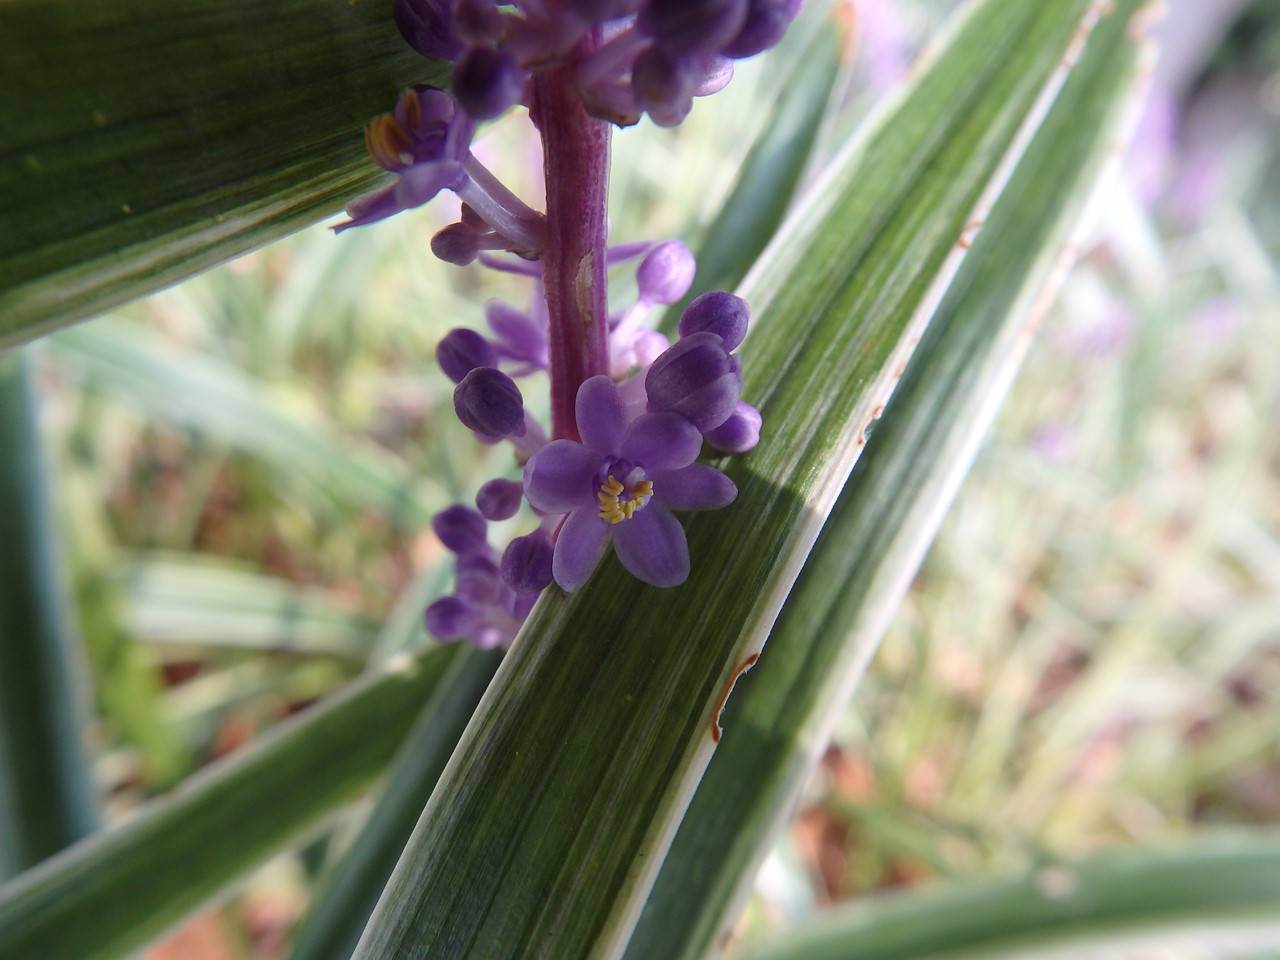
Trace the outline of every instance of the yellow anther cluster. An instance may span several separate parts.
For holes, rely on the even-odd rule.
[[[374,161],[385,169],[395,171],[412,163],[412,144],[408,135],[391,115],[383,115],[373,119],[366,128],[365,135],[367,150]]]
[[[610,474],[597,493],[597,497],[600,504],[599,517],[613,524],[629,519],[646,504],[653,493],[652,481],[645,480],[637,482],[629,491],[630,499],[620,500],[621,495],[628,492],[623,484]]]

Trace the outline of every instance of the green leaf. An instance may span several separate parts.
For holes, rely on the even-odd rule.
[[[101,818],[86,747],[87,714],[80,643],[67,612],[67,594],[59,568],[59,543],[49,500],[49,485],[37,421],[37,406],[27,352],[14,351],[0,357],[0,504],[0,650],[0,881],[14,875],[93,831]]]
[[[428,523],[435,506],[444,501],[443,493],[410,472],[404,461],[366,441],[336,434],[306,395],[273,390],[268,385],[209,355],[180,350],[146,327],[106,320],[63,332],[53,339],[58,357],[88,383],[123,398],[149,413],[171,423],[191,427],[237,450],[258,457],[288,479],[308,483],[311,488],[358,506],[376,506],[397,523],[418,529]]]
[[[393,24],[390,1],[294,0],[262,5],[196,0],[178,5],[160,0],[5,0],[0,45],[0,193],[7,200],[0,214],[0,348],[38,336],[169,284],[323,218],[386,177],[364,155],[361,127],[372,117],[390,110],[400,89],[415,82],[444,82],[447,65],[428,63],[407,48]]]
[[[57,471],[59,506],[76,601],[76,613],[99,709],[106,726],[123,742],[138,751],[143,781],[152,789],[163,789],[178,781],[190,768],[192,759],[162,705],[163,681],[146,651],[134,644],[124,625],[125,611],[116,574],[121,563],[113,531],[102,496],[101,477],[94,471],[89,444],[68,442]]]
[[[851,475],[778,619],[758,667],[745,679],[725,710],[726,739],[716,752],[682,823],[628,949],[628,957],[698,958],[707,955],[725,936],[773,835],[787,822],[805,780],[829,741],[832,727],[867,664],[957,489],[1022,358],[1025,347],[1072,255],[1068,238],[1084,216],[1105,162],[1116,160],[1116,142],[1135,117],[1135,75],[1139,48],[1126,38],[1124,21],[1114,17],[1097,28],[1075,69],[976,240],[885,413]]]
[[[291,960],[348,960],[419,816],[469,720],[502,659],[502,650],[469,649],[457,658],[402,748],[372,813],[344,855],[325,876],[295,936]]]
[[[726,202],[709,227],[697,251],[697,272],[692,286],[683,298],[664,313],[660,329],[672,335],[685,306],[706,291],[733,289],[744,277],[777,230],[794,199],[826,112],[826,107],[841,64],[841,51],[846,39],[842,23],[832,14],[825,18],[820,29],[780,87],[781,91],[769,119],[745,160]]]
[[[1078,862],[1043,867],[1022,877],[982,880],[916,893],[871,897],[820,919],[777,943],[741,953],[742,960],[908,960],[912,958],[1042,956],[1060,950],[1062,956],[1097,955],[1109,944],[1114,950],[1145,936],[1154,945],[1176,943],[1184,931],[1210,931],[1218,942],[1264,933],[1258,944],[1280,947],[1280,929],[1274,920],[1280,907],[1280,836],[1259,832],[1211,837],[1179,848],[1112,851]]]
[[[241,646],[313,654],[327,654],[363,661],[377,634],[377,623],[345,608],[325,590],[302,588],[282,579],[259,574],[235,565],[199,557],[154,557],[130,565],[123,577],[129,606],[127,620],[131,632],[141,641],[187,644],[199,646]]]
[[[459,651],[452,648],[436,648],[416,658],[402,656],[385,671],[364,677],[327,702],[278,727],[256,743],[185,782],[176,792],[149,805],[129,821],[71,847],[59,857],[0,886],[0,960],[91,960],[115,957],[145,944],[196,909],[270,855],[298,842],[327,815],[354,797],[384,771],[416,716],[417,708],[433,691]]]
[[[744,348],[744,397],[762,408],[767,429],[758,449],[726,466],[740,493],[733,507],[686,522],[694,573],[678,591],[646,588],[609,559],[579,594],[545,594],[505,660],[432,797],[355,955],[360,958],[487,957],[521,943],[530,957],[615,956],[621,951],[696,782],[714,749],[713,724],[728,681],[757,652],[864,442],[864,432],[880,412],[961,259],[974,219],[984,217],[1045,114],[1076,42],[1087,33],[1086,0],[1054,0],[1037,4],[979,3],[892,113],[848,148],[791,218],[744,286],[759,322]]]

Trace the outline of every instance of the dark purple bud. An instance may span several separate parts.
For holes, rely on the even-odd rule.
[[[456,414],[463,424],[482,436],[495,440],[510,436],[523,436],[526,432],[522,395],[512,379],[497,369],[490,367],[478,367],[468,372],[454,390],[454,406]]]
[[[456,504],[435,515],[432,521],[433,530],[446,548],[460,556],[482,549],[487,545],[487,525],[483,517],[472,508],[462,504]]]
[[[495,367],[497,363],[497,354],[491,342],[477,332],[468,328],[455,328],[443,337],[436,349],[436,358],[443,372],[456,383],[460,383],[475,368]]]
[[[650,304],[672,304],[681,298],[687,291],[692,282],[696,268],[694,257],[682,241],[670,240],[660,244],[647,255],[637,269],[636,275],[640,300]]]
[[[479,236],[476,230],[464,223],[458,222],[444,227],[432,237],[430,246],[433,254],[440,260],[460,266],[465,266],[475,261],[480,249]]]
[[[783,36],[787,28],[797,15],[802,5],[802,0],[748,0],[748,12],[742,28],[734,40],[720,51],[724,56],[740,59],[755,55],[775,45]]]
[[[644,33],[653,37],[658,44],[675,53],[689,54],[718,52],[738,35],[744,25],[748,7],[747,0],[649,0],[637,17],[637,27]]]
[[[641,0],[569,0],[569,6],[573,13],[583,20],[592,23],[599,23],[629,15],[635,12],[641,5]]]
[[[523,487],[521,483],[499,478],[487,482],[481,486],[476,496],[476,506],[482,516],[489,521],[499,521],[508,519],[516,514],[523,500]]]
[[[724,423],[703,435],[711,446],[723,452],[733,454],[742,454],[754,448],[758,444],[762,420],[761,415],[755,408],[744,402],[738,402],[734,411]]]
[[[632,91],[636,102],[659,126],[670,127],[678,125],[687,115],[692,106],[692,97],[702,78],[700,58],[683,56],[655,45],[636,57],[632,72]]]
[[[462,52],[462,46],[452,29],[452,0],[394,0],[393,13],[396,24],[405,41],[414,49],[430,60],[453,60]]]
[[[496,3],[491,0],[453,0],[453,26],[455,34],[466,44],[487,44],[494,43],[501,37],[504,26],[504,18]]]
[[[503,553],[501,564],[501,574],[503,582],[519,595],[534,594],[546,588],[552,581],[553,547],[548,533],[540,528],[529,535],[514,539]]]
[[[471,604],[456,596],[445,596],[428,606],[424,615],[426,629],[436,638],[443,641],[450,641],[462,639],[468,636],[477,624],[477,612]]]
[[[733,413],[741,391],[740,367],[735,357],[730,356],[719,336],[706,332],[699,332],[683,338],[654,361],[646,374],[647,412],[671,411],[683,415],[702,433],[721,425]]]
[[[681,316],[679,323],[679,331],[681,338],[700,332],[710,332],[720,337],[726,351],[734,351],[742,341],[747,331],[749,317],[749,307],[745,300],[725,291],[711,291],[700,296],[690,303]]]
[[[489,46],[476,46],[467,50],[457,62],[452,75],[451,86],[454,96],[468,115],[480,120],[497,118],[518,102],[521,96],[526,73],[508,52]]]

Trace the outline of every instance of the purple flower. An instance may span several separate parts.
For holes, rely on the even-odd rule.
[[[425,626],[432,635],[442,641],[468,640],[482,648],[510,644],[536,600],[537,592],[520,594],[505,582],[503,575],[506,559],[500,560],[487,541],[485,520],[474,510],[460,503],[447,509],[434,518],[433,527],[446,547],[455,554],[456,587],[454,592],[432,603],[424,613]],[[523,565],[521,586],[526,586],[537,573],[537,551],[526,548],[524,552],[530,557]]]
[[[332,228],[337,232],[379,221],[426,203],[443,190],[455,192],[464,203],[462,224],[444,228],[433,241],[433,248],[443,260],[466,264],[482,250],[507,249],[526,257],[536,257],[545,244],[545,218],[518,199],[470,151],[476,121],[446,92],[429,85],[416,85],[401,95],[392,114],[375,118],[366,129],[366,145],[373,161],[399,177],[394,183],[352,201],[345,210],[351,219]]]
[[[576,400],[576,419],[582,441],[555,440],[540,449],[525,466],[524,489],[531,506],[550,514],[566,514],[555,541],[552,568],[556,583],[571,592],[586,582],[611,541],[622,565],[645,583],[661,587],[676,586],[687,579],[690,563],[685,532],[670,510],[713,510],[731,503],[738,492],[730,479],[714,468],[694,462],[701,448],[701,434],[685,417],[667,412],[644,414],[627,425],[623,398],[610,378],[598,375],[581,384]]]
[[[392,114],[375,118],[366,129],[366,145],[373,160],[388,171],[399,174],[399,179],[389,186],[353,201],[345,210],[352,220],[334,227],[335,232],[381,220],[401,211],[423,205],[443,189],[459,190],[469,179],[464,167],[474,132],[474,123],[445,91],[428,85],[417,85],[405,91],[398,100]]]

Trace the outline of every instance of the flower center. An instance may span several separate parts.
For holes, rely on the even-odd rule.
[[[646,504],[653,494],[653,482],[646,479],[643,468],[621,461],[611,466],[597,493],[597,498],[600,506],[598,516],[612,525],[629,519]]]

